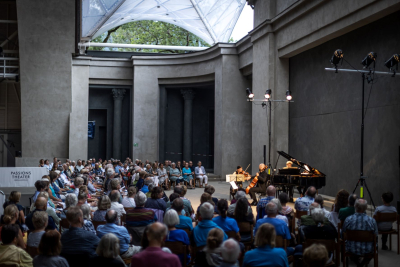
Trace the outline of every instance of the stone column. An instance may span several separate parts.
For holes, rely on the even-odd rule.
[[[184,100],[184,109],[183,142],[183,160],[190,161],[192,158],[192,139],[193,135],[192,133],[193,128],[192,121],[193,117],[192,115],[193,101],[195,94],[195,92],[191,89],[182,89],[181,92],[183,96]]]
[[[113,135],[113,158],[117,159],[121,159],[122,135],[122,101],[126,90],[124,89],[112,89],[113,96],[114,100],[114,108]]]

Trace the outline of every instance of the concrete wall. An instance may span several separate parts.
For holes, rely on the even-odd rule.
[[[40,0],[29,1],[25,0],[17,0],[20,65],[21,96],[22,158],[17,160],[17,165],[24,166],[36,166],[40,158],[51,158],[55,156],[61,158],[69,158],[69,127],[72,98],[71,89],[71,55],[74,51],[75,18],[75,1],[62,1]]]
[[[353,190],[360,174],[360,158],[361,90],[362,80],[361,75],[352,73],[339,73],[327,72],[323,69],[330,66],[329,60],[334,50],[339,48],[343,50],[345,59],[358,69],[362,68],[360,62],[371,50],[378,54],[376,70],[387,71],[383,64],[392,54],[397,53],[400,38],[397,34],[393,34],[400,26],[400,11],[321,45],[298,55],[290,59],[290,85],[295,101],[290,108],[290,155],[310,164],[327,175],[327,186],[321,190],[322,193],[334,196],[339,189],[343,188],[349,191]],[[367,183],[376,205],[381,202],[380,195],[386,191],[392,191],[399,201],[399,166],[400,106],[399,77],[393,78],[389,76],[375,75],[374,86],[366,83],[365,92],[365,104],[369,106],[366,111],[365,128],[364,176],[368,176]],[[348,64],[344,63],[342,68],[351,68]]]

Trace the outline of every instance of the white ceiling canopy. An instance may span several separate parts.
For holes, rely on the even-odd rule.
[[[134,21],[147,20],[161,21],[173,24],[183,28],[198,36],[211,45],[220,42],[228,42],[235,25],[246,3],[246,0],[82,0],[82,37],[92,39],[111,29],[123,24]]]

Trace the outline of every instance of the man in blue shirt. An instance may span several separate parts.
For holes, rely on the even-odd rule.
[[[306,196],[298,198],[295,203],[295,207],[296,211],[308,211],[310,206],[314,201],[314,200],[316,193],[316,188],[312,186],[310,187],[309,187],[306,193]]]
[[[111,233],[115,234],[118,238],[120,242],[120,254],[123,259],[130,258],[133,256],[134,251],[132,246],[129,246],[130,242],[131,242],[132,238],[128,232],[128,230],[123,226],[118,226],[116,223],[118,217],[118,213],[114,210],[108,210],[105,217],[107,223],[104,225],[99,225],[97,229],[97,235],[100,239],[101,238],[106,234]]]
[[[276,192],[276,188],[273,186],[271,185],[267,187],[267,197],[260,199],[260,200],[257,205],[257,215],[256,220],[261,219],[265,216],[265,208],[270,201],[274,198],[275,198]]]
[[[184,205],[183,200],[179,197],[174,200],[173,200],[171,208],[178,212],[180,222],[178,223],[180,224],[176,225],[176,228],[181,229],[189,229],[191,232],[193,229],[192,218],[182,215],[182,211],[184,211]]]
[[[215,224],[212,220],[214,212],[214,208],[210,203],[206,202],[201,205],[200,210],[200,215],[199,224],[194,229],[192,232],[192,240],[196,247],[198,247],[205,246],[207,242],[208,232],[214,228],[218,228],[222,230],[223,231],[219,226]],[[228,240],[228,237],[224,231],[224,240]]]
[[[73,257],[79,257],[79,255],[87,255],[90,257],[96,256],[96,249],[98,244],[100,240],[93,232],[87,231],[82,228],[84,222],[82,210],[76,206],[68,209],[67,215],[67,219],[70,224],[70,228],[63,232],[61,239],[62,248],[61,252],[61,256],[68,258]]]
[[[356,213],[346,218],[345,222],[344,222],[342,230],[342,234],[348,230],[369,231],[373,231],[378,236],[378,229],[376,221],[365,213],[367,208],[367,201],[364,199],[357,199],[355,203],[355,209]],[[364,254],[368,254],[373,252],[373,242],[362,242],[346,241],[346,251],[349,251],[354,254],[360,256],[359,259],[361,259]],[[364,258],[363,262],[356,262],[362,266],[368,264],[369,260]]]

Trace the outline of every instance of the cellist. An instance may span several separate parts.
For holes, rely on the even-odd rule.
[[[267,183],[269,179],[269,174],[268,176],[267,170],[265,164],[261,163],[259,166],[259,172],[255,175],[257,176],[254,177],[258,179],[257,184],[255,187],[250,188],[249,193],[253,201],[251,204],[253,206],[257,206],[257,202],[256,193],[266,193]]]

